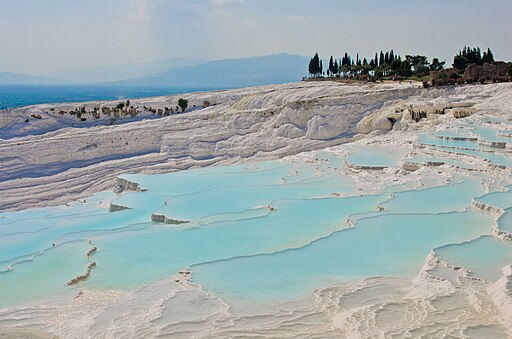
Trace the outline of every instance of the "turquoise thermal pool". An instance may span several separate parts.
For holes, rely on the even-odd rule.
[[[474,164],[450,157],[450,151],[505,165],[512,165],[510,158],[504,153],[490,152],[475,141],[442,139],[423,135],[418,141],[427,152],[445,151],[435,155],[419,152],[409,159],[405,151],[396,152],[382,146],[351,145],[347,157],[333,151],[321,151],[282,160],[239,165],[200,168],[174,173],[155,175],[126,174],[117,183],[139,188],[135,191],[104,192],[64,206],[0,213],[0,309],[26,307],[40,304],[72,300],[85,291],[103,292],[116,291],[122,295],[160,288],[171,277],[187,275],[187,283],[207,293],[213,306],[220,299],[233,312],[241,310],[248,313],[251,306],[276,307],[311,299],[314,294],[339,285],[366,282],[370,279],[397,279],[410,282],[426,270],[431,259],[467,269],[472,275],[492,285],[503,276],[503,268],[512,263],[512,247],[510,241],[496,238],[491,231],[496,223],[503,232],[512,232],[512,197],[508,174],[503,174],[501,191],[490,189],[481,178],[491,181],[486,172],[474,173]],[[172,310],[164,307],[184,298],[182,294],[170,294],[162,305],[162,316],[152,324],[164,323],[165,313],[171,317]],[[505,213],[499,217],[471,206],[473,201],[503,209]],[[366,171],[376,185],[364,181],[352,166],[385,168]],[[408,171],[400,168],[403,160],[419,164],[420,169]],[[428,161],[458,166],[427,166]],[[71,279],[85,275],[78,282],[68,285]],[[400,295],[395,290],[389,289],[390,297]],[[447,269],[431,269],[431,275]],[[452,270],[449,276],[459,274]]]
[[[403,156],[403,152],[395,150],[391,150],[387,147],[370,145],[363,148],[364,149],[359,149],[351,153],[347,158],[348,163],[354,166],[361,167],[368,167],[372,168],[389,167],[398,166]]]

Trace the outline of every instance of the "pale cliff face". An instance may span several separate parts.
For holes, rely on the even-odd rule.
[[[88,121],[83,122],[66,112],[83,107],[89,112],[95,107],[114,107],[118,102],[94,102],[83,104],[40,105],[0,114],[0,134],[5,138],[0,145],[3,160],[0,164],[0,188],[3,192],[0,210],[47,204],[62,203],[96,191],[114,187],[116,175],[132,172],[158,173],[217,163],[234,163],[247,160],[275,159],[309,150],[319,149],[347,142],[357,133],[356,126],[360,122],[359,133],[384,132],[394,129],[404,130],[409,124],[396,109],[410,105],[440,105],[447,102],[471,101],[476,108],[490,106],[496,109],[505,109],[511,100],[508,94],[512,86],[508,84],[423,89],[419,84],[366,84],[350,85],[328,82],[299,83],[165,97],[131,100],[130,105],[141,111],[135,118],[122,116],[113,120],[112,113],[95,118],[89,113],[82,114]],[[189,110],[183,114],[161,116],[143,108],[157,110],[175,106],[180,96],[189,99]],[[210,107],[202,108],[205,101],[212,103]],[[437,123],[435,119],[427,119],[430,125]],[[388,120],[391,113],[393,121]],[[31,116],[40,115],[41,119]]]

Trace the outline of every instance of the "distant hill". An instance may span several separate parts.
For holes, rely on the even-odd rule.
[[[146,86],[161,86],[195,88],[222,88],[255,86],[269,84],[286,83],[300,80],[306,74],[309,58],[301,56],[283,53],[275,55],[237,59],[228,59],[208,62],[200,65],[181,67],[165,72],[119,82],[116,84]]]
[[[0,84],[7,85],[17,85],[24,84],[29,85],[50,84],[54,85],[67,84],[95,84],[121,86],[169,87],[180,88],[229,88],[284,83],[298,81],[306,74],[309,58],[301,56],[282,53],[276,55],[220,60],[207,62],[197,59],[177,59],[161,60],[152,62],[93,67],[76,68],[53,73],[46,77],[15,73],[0,73]]]
[[[204,60],[188,58],[175,58],[150,62],[100,66],[94,67],[83,67],[64,70],[52,73],[50,76],[71,82],[78,83],[95,83],[119,81],[127,79],[136,78],[158,73],[166,72],[177,67],[192,66],[206,62]]]
[[[4,72],[0,72],[0,85],[29,85],[52,84],[65,84],[65,82],[61,80],[57,79],[31,75],[18,73]]]

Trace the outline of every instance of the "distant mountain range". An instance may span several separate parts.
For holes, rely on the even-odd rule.
[[[0,85],[13,85],[26,84],[30,85],[43,84],[96,84],[118,86],[140,86],[153,87],[192,88],[227,88],[253,86],[291,82],[300,80],[306,73],[309,58],[285,53],[273,55],[235,59],[229,59],[206,62],[198,59],[173,59],[142,63],[72,69],[53,73],[47,77],[37,76],[15,73],[0,73]]]
[[[275,55],[237,59],[228,59],[208,62],[204,64],[176,68],[167,72],[147,76],[118,82],[116,84],[148,86],[158,86],[181,87],[191,88],[198,87],[242,87],[291,82],[300,80],[306,74],[308,58],[301,56],[283,53]]]
[[[52,73],[50,76],[56,78],[75,83],[99,83],[117,81],[146,76],[149,74],[153,74],[166,72],[178,67],[199,65],[206,62],[206,60],[186,58],[176,58],[172,59],[161,60],[149,62],[113,65],[92,67],[86,67],[69,69]]]
[[[26,74],[6,72],[0,72],[0,85],[28,85],[51,84],[61,84],[66,83],[61,80],[47,77],[30,75]]]

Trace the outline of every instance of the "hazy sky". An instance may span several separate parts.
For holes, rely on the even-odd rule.
[[[491,47],[497,59],[512,60],[512,47],[510,34],[512,30],[512,0],[432,0],[426,1],[404,0],[211,0],[0,0],[0,71],[42,74],[73,67],[139,62],[176,57],[190,57],[206,59],[216,59],[286,52],[310,56],[317,50],[325,58],[331,54],[340,55],[346,51],[371,56],[377,51],[393,48],[399,54],[418,53],[447,60],[451,64],[453,53],[466,44],[484,48]]]

